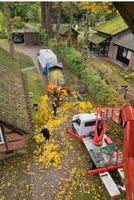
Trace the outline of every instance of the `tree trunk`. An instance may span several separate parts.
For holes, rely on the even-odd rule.
[[[70,18],[70,22],[68,31],[68,35],[67,46],[70,47],[71,47],[72,35],[72,27],[73,19],[73,15],[71,13]]]
[[[57,18],[56,31],[56,37],[58,42],[60,39],[60,32],[59,34],[60,30],[60,24],[61,20],[62,8],[61,2],[59,2],[57,7],[58,13]]]
[[[9,47],[9,51],[11,56],[14,57],[14,49],[13,40],[11,26],[10,17],[8,5],[8,2],[3,2],[4,8],[5,23],[6,28],[7,32]]]
[[[46,12],[47,16],[46,18],[47,20],[47,25],[48,37],[49,39],[53,37],[53,33],[52,22],[51,16],[52,8],[52,2],[47,2],[47,8],[46,6],[47,11],[46,9],[47,13]]]
[[[89,44],[88,43],[89,31],[89,24],[88,19],[89,15],[87,14],[89,14],[87,9],[86,12],[84,24],[84,31],[85,41],[85,45]]]
[[[46,6],[47,2],[42,2],[40,3],[41,9],[41,23],[43,28],[47,28],[46,19]]]
[[[126,22],[133,34],[134,34],[134,2],[113,2],[114,5],[117,9],[123,18],[125,22]]]
[[[41,21],[43,28],[46,28],[48,34],[48,38],[52,38],[53,34],[52,25],[51,14],[52,6],[52,2],[41,2]]]
[[[88,59],[89,49],[88,51],[88,46],[89,32],[89,24],[88,20],[89,16],[89,12],[90,11],[86,10],[86,14],[84,18],[84,39],[85,37],[84,46],[82,48],[82,62],[84,62]]]

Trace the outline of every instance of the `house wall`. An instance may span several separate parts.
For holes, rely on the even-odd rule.
[[[25,149],[27,145],[27,142],[28,138],[26,134],[22,135],[19,134],[14,131],[11,131],[13,130],[6,128],[4,125],[3,130],[4,130],[3,134],[4,140],[4,144],[0,144],[0,154],[5,153],[9,151],[16,150],[16,151],[21,149]]]
[[[113,44],[111,41],[109,48],[108,57],[112,58],[112,59],[116,60],[117,53],[118,49],[118,46]]]
[[[36,45],[40,44],[40,36],[38,32],[24,32],[24,43],[30,45]]]
[[[129,64],[129,68],[133,70],[134,70],[134,52],[132,52]]]
[[[77,36],[75,35],[71,35],[71,41],[73,44],[73,45],[77,44]],[[66,42],[68,39],[68,35],[60,35],[60,40],[64,42]]]

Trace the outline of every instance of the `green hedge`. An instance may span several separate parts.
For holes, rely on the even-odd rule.
[[[121,95],[116,91],[115,91],[100,78],[99,73],[98,75],[92,64],[81,64],[81,56],[80,52],[75,50],[72,46],[72,48],[67,48],[65,44],[62,43],[58,44],[57,43],[54,39],[51,43],[51,47],[53,50],[57,55],[69,69],[80,78],[84,81],[87,87],[87,89],[94,101],[97,106],[100,105],[107,105],[120,106],[126,103],[125,102],[125,101]]]
[[[88,90],[96,104],[99,105],[107,105],[120,106],[124,104],[125,102],[123,98],[117,91],[113,90],[110,86],[105,83],[96,72],[92,65],[88,64],[89,65],[82,65],[81,67],[82,69],[80,73],[81,73],[82,78],[84,81],[86,85]]]

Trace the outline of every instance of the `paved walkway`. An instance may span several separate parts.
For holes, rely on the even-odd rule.
[[[31,70],[36,68],[34,67],[36,66],[32,66],[30,67],[29,67],[21,69],[22,72],[25,71]]]

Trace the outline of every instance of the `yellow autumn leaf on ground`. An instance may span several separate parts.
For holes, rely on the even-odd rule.
[[[72,100],[64,102],[59,108],[58,106],[57,115],[54,119],[50,103],[51,102],[49,98],[45,95],[40,98],[39,106],[38,111],[36,115],[36,122],[35,129],[34,138],[37,144],[37,147],[34,153],[34,154],[36,158],[37,162],[41,163],[43,166],[48,167],[53,166],[60,170],[61,166],[61,162],[63,155],[67,155],[67,149],[72,149],[72,145],[70,141],[70,139],[68,139],[64,133],[58,131],[58,128],[69,119],[70,115],[73,111],[78,113],[89,112],[89,113],[95,111],[95,110],[92,105],[89,101],[85,102],[81,102],[76,99],[72,97]],[[50,142],[45,143],[45,141],[43,135],[41,134],[41,130],[46,124],[50,132],[51,137]],[[63,154],[60,150],[60,146],[58,142],[56,141],[55,136],[57,136],[60,135],[61,141],[65,148],[64,150],[65,154]]]
[[[88,113],[95,112],[95,108],[94,110],[92,103],[91,105],[91,102],[87,101],[82,101],[84,102],[78,102],[76,107],[77,111],[77,112],[82,113]]]
[[[54,139],[50,140],[52,141],[46,143],[44,146],[44,147],[42,151],[40,156],[39,154],[39,157],[38,162],[43,164],[43,165],[47,167],[52,166],[57,167],[55,168],[60,169],[61,167],[61,162],[62,154],[60,150],[59,149],[59,145],[56,143]]]

